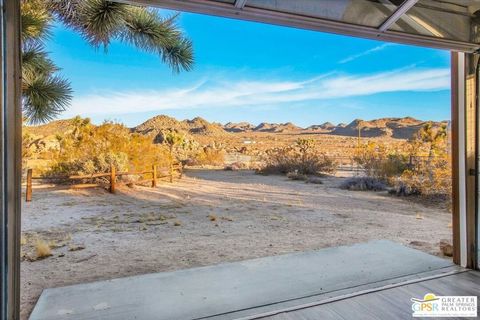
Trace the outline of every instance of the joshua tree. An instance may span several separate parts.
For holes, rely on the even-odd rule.
[[[312,153],[311,151],[314,149],[315,145],[315,141],[312,139],[299,139],[296,141],[296,145],[299,149],[302,163],[306,163],[308,158]]]
[[[315,141],[312,139],[298,139],[296,142],[296,144],[302,154],[305,154],[311,150],[315,147]]]
[[[47,54],[44,50],[44,41],[49,35],[49,28],[52,18],[43,1],[39,0],[30,0],[21,2],[22,16],[22,98],[24,115],[27,121],[31,123],[38,123],[50,120],[56,116],[67,107],[71,99],[71,90],[69,82],[57,75],[58,67],[48,58]]]
[[[176,15],[165,18],[161,17],[157,10],[102,0],[21,0],[22,18],[22,57],[23,61],[22,78],[22,95],[24,115],[30,123],[39,123],[51,120],[67,108],[71,100],[72,89],[69,82],[58,75],[59,69],[48,56],[44,49],[44,42],[50,34],[51,25],[56,20],[79,33],[90,44],[96,48],[102,47],[106,51],[111,41],[116,40],[132,45],[143,51],[159,55],[164,63],[168,65],[174,72],[187,71],[193,67],[193,51],[191,41],[185,37],[176,25]]]
[[[70,125],[73,127],[72,132],[72,137],[76,140],[77,140],[81,137],[82,133],[82,131],[91,124],[91,119],[89,118],[84,118],[84,119],[79,116],[77,116],[70,120]]]
[[[170,131],[166,133],[164,133],[164,143],[169,147],[170,161],[170,182],[173,182],[173,170],[174,172],[173,163],[175,158],[174,151],[175,153],[175,148],[179,146],[184,146],[186,141],[184,136],[175,131]]]
[[[428,152],[428,157],[429,159],[441,153],[444,149],[443,147],[446,142],[447,136],[447,127],[444,125],[436,129],[434,129],[431,123],[427,123],[418,131],[416,135],[411,142],[412,148],[414,150],[420,150],[426,147]]]
[[[175,131],[170,131],[166,133],[164,133],[164,143],[169,147],[169,151],[171,159],[173,160],[174,158],[175,147],[182,146],[185,142],[185,137],[177,132]]]

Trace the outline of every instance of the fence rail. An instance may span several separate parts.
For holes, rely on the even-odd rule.
[[[170,183],[173,183],[175,177],[182,178],[183,174],[183,165],[180,163],[173,163],[168,167],[160,167],[169,173],[164,174],[159,174],[159,167],[156,165],[152,165],[152,170],[142,171],[133,171],[117,172],[115,167],[113,165],[108,173],[98,173],[86,175],[54,176],[33,176],[33,169],[27,169],[26,186],[25,198],[26,202],[32,201],[32,180],[74,181],[77,180],[86,180],[100,178],[108,178],[109,184],[108,189],[110,193],[115,193],[117,181],[117,177],[132,175],[151,175],[151,178],[137,181],[137,183],[151,182],[151,187],[153,188],[157,187],[157,181],[163,179],[167,178]],[[95,183],[89,183],[87,184],[84,183],[80,184],[74,184],[69,186],[73,188],[85,188],[102,186],[101,184]]]

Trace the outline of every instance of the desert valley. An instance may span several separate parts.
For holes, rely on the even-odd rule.
[[[448,176],[448,167],[442,159],[448,152],[448,122],[425,122],[409,118],[393,118],[368,121],[354,120],[349,125],[324,123],[303,129],[293,124],[212,123],[200,118],[181,121],[161,114],[131,129],[111,122],[93,126],[87,119],[58,120],[44,125],[26,127],[24,131],[24,169],[33,169],[34,176],[32,201],[23,203],[22,234],[22,317],[26,318],[44,288],[147,273],[209,265],[224,262],[386,239],[448,259],[451,254],[451,217],[447,196],[438,194]],[[161,180],[154,188],[140,176],[119,177],[116,193],[108,193],[108,179],[85,179],[84,186],[94,181],[101,187],[78,188],[69,181],[48,180],[54,175],[93,175],[97,172],[107,172],[112,165],[119,171],[146,170],[154,164],[165,166],[174,160],[182,163],[183,175],[172,182]],[[420,189],[417,185],[427,186],[423,173],[434,166],[438,172],[429,189]],[[411,162],[426,156],[428,161]]]

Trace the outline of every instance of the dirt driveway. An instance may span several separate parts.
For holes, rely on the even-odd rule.
[[[189,170],[185,178],[175,184],[163,184],[155,189],[145,187],[121,188],[115,196],[99,189],[78,190],[34,189],[32,202],[24,204],[22,249],[25,259],[22,263],[22,319],[28,316],[43,288],[52,287],[104,279],[207,265],[223,262],[350,244],[376,239],[389,239],[426,252],[439,255],[439,240],[451,238],[451,217],[448,212],[427,207],[382,193],[345,191],[337,187],[343,178],[325,178],[321,185],[289,180],[280,176],[261,176],[249,171]],[[38,239],[48,242],[53,248],[51,257],[34,261],[34,246]]]

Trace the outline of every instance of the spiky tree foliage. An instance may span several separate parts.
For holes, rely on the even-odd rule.
[[[133,6],[122,3],[102,0],[48,0],[48,7],[55,16],[66,25],[79,32],[85,40],[95,47],[107,49],[112,40],[118,40],[131,45],[146,52],[159,55],[164,63],[170,66],[174,72],[187,71],[193,67],[193,51],[191,41],[183,36],[176,24],[177,15],[165,18],[160,16],[158,10],[142,7]]]
[[[192,70],[193,62],[193,51],[191,41],[183,36],[176,24],[176,16],[164,18],[160,16],[157,10],[102,0],[22,0],[22,20],[23,66],[22,74],[23,82],[23,109],[26,120],[31,123],[39,123],[51,120],[67,108],[71,100],[72,91],[69,82],[58,75],[59,68],[49,58],[44,49],[44,41],[48,38],[51,24],[56,19],[81,34],[86,41],[96,48],[102,47],[106,50],[112,41],[117,40],[135,47],[146,52],[156,54],[175,72]]]
[[[438,128],[434,128],[431,123],[426,123],[414,136],[410,141],[411,151],[412,155],[423,155],[423,153],[428,154],[428,159],[436,156],[443,156],[446,150],[447,144],[447,128],[444,124]]]
[[[48,56],[44,49],[44,45],[43,41],[49,37],[49,28],[52,17],[46,8],[42,0],[30,0],[22,2],[22,102],[24,115],[28,122],[33,123],[39,123],[51,120],[63,111],[67,107],[71,100],[71,90],[69,82],[57,74],[59,69]]]
[[[165,133],[164,134],[164,143],[168,146],[170,151],[170,155],[173,157],[174,152],[176,147],[181,146],[184,144],[186,140],[184,136],[179,133],[175,131],[169,131]]]

